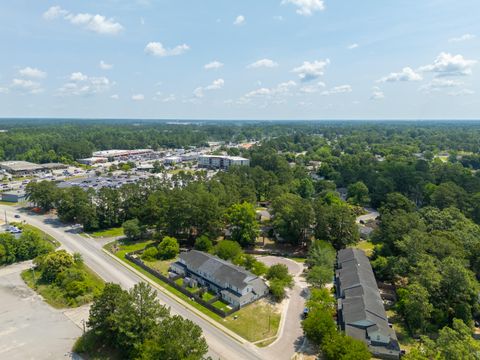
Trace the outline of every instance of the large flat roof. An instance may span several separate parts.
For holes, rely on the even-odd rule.
[[[202,155],[198,157],[201,158],[221,158],[231,160],[240,160],[244,161],[249,160],[249,159],[238,156],[219,155]]]
[[[33,163],[25,161],[3,161],[5,162],[0,162],[0,167],[6,169],[8,172],[8,170],[17,171],[31,171],[40,170],[44,168],[40,165]]]

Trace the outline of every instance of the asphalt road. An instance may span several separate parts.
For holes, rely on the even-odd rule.
[[[9,221],[25,221],[56,238],[68,252],[81,252],[86,264],[101,277],[106,281],[120,284],[123,288],[128,289],[142,280],[139,276],[131,271],[103,252],[101,243],[97,240],[83,237],[79,235],[69,226],[65,226],[55,218],[32,214],[20,211],[10,206],[0,205],[0,216],[6,212]],[[157,291],[160,302],[170,308],[173,313],[189,319],[200,326],[209,346],[209,354],[214,359],[237,360],[263,359],[267,360],[288,359],[294,354],[283,353],[281,357],[271,357],[271,351],[262,351],[249,342],[241,343],[230,336],[206,320],[185,307],[167,295]],[[14,214],[21,214],[21,219],[14,219]]]

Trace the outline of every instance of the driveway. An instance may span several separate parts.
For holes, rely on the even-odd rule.
[[[294,279],[294,287],[287,292],[287,303],[285,306],[280,325],[278,338],[271,344],[259,351],[268,359],[283,360],[290,360],[293,354],[302,351],[304,340],[303,331],[301,325],[302,316],[305,305],[305,293],[304,289],[308,287],[305,280],[302,276],[304,265],[287,258],[271,256],[262,256],[257,258],[268,266],[278,264],[283,264],[287,266]]]
[[[257,259],[262,262],[269,267],[276,264],[282,264],[286,265],[289,271],[289,272],[292,276],[296,276],[302,273],[304,268],[304,265],[293,260],[286,258],[274,256],[261,256],[257,257]]]
[[[81,329],[77,326],[60,310],[53,309],[38,295],[25,284],[20,276],[21,271],[30,267],[31,263],[27,262],[0,268],[0,359],[18,360],[31,359],[39,360],[62,359],[82,359],[70,352],[75,341],[82,333]]]
[[[363,215],[361,215],[356,218],[356,222],[357,224],[362,222],[366,223],[374,220],[380,215],[378,211],[374,209],[370,208],[364,208],[364,209],[367,213]]]

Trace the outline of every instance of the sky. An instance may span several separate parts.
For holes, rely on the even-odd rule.
[[[408,0],[396,1],[374,0],[124,0],[70,1],[16,0],[0,2],[0,117],[135,118],[178,119],[438,119],[480,119],[480,2],[476,0]]]

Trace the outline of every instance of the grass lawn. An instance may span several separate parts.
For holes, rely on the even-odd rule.
[[[260,348],[265,347],[273,343],[276,339],[276,336],[275,338],[267,339],[269,340],[262,341],[258,343],[256,343],[256,346],[260,347],[262,347]]]
[[[44,282],[41,278],[41,272],[32,269],[28,269],[22,272],[21,275],[26,284],[44,298],[45,301],[53,307],[58,309],[65,308],[71,308],[80,306],[90,302],[93,300],[94,295],[100,293],[103,288],[104,284],[103,280],[100,278],[91,270],[87,266],[83,265],[82,268],[87,274],[87,278],[85,282],[91,290],[85,294],[74,299],[70,299],[66,297],[65,290],[54,284]]]
[[[193,174],[194,172],[193,170],[177,169],[173,169],[175,170],[170,170],[167,172],[173,175],[180,174],[178,173],[183,172],[187,174]]]
[[[31,225],[27,224],[12,222],[11,224],[23,230],[28,230],[36,233],[39,235],[45,240],[53,244],[56,248],[60,246],[60,243],[51,236],[39,229]]]
[[[146,241],[133,242],[115,241],[106,245],[105,244],[105,249],[115,255],[121,259],[125,259],[125,254],[131,252],[143,249],[147,246],[154,242],[153,240],[144,240]],[[118,251],[115,252],[114,249],[116,247]]]
[[[171,264],[172,263],[176,261],[176,259],[172,259],[168,260],[164,260],[148,261],[143,260],[145,264],[161,273],[162,274],[166,276],[168,276],[168,270]]]
[[[202,298],[203,300],[208,302],[209,301],[215,297],[215,295],[210,292],[205,292],[202,296]]]
[[[195,287],[195,288],[187,286],[184,288],[190,292],[190,293],[195,294],[197,291],[198,293],[199,288]]]
[[[180,278],[174,281],[180,286],[183,286],[183,278]]]
[[[253,342],[272,337],[276,335],[280,322],[281,315],[272,305],[268,304],[266,300],[262,299],[251,304],[241,309],[223,320],[223,324],[227,327],[251,342]],[[237,316],[236,320],[233,318]]]
[[[112,237],[123,236],[124,234],[123,228],[121,227],[117,227],[119,228],[112,228],[104,230],[92,232],[93,233],[87,233],[91,236],[95,238],[108,237]]]
[[[374,244],[369,241],[363,240],[362,240],[352,247],[360,249],[364,251],[367,257],[370,257],[373,253],[374,248]]]
[[[229,305],[221,300],[218,300],[211,304],[220,310],[224,311],[225,312],[229,311],[231,308],[228,306]]]
[[[14,206],[18,204],[17,202],[10,202],[4,201],[0,201],[0,204],[3,205]]]
[[[299,263],[305,263],[307,259],[308,258],[292,257],[290,258],[288,258]]]

